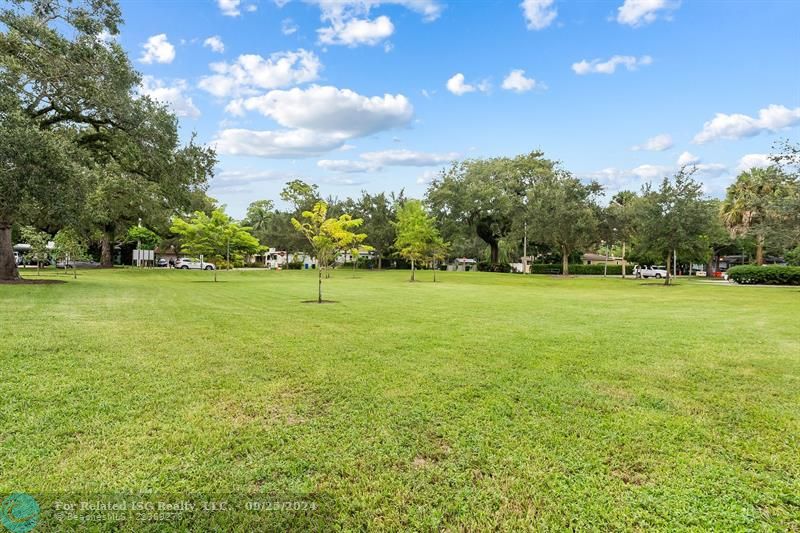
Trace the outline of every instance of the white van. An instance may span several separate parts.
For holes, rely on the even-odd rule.
[[[635,277],[640,278],[646,279],[651,277],[659,279],[667,277],[667,270],[665,266],[653,266],[643,265],[641,266],[637,265],[634,270]]]

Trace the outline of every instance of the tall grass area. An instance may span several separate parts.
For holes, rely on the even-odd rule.
[[[522,529],[800,529],[800,289],[733,286],[682,280],[672,288],[653,281],[446,272],[435,285],[423,271],[419,283],[407,283],[407,272],[337,271],[325,284],[326,306],[302,302],[316,297],[316,272],[220,271],[218,284],[208,272],[124,270],[80,272],[77,280],[57,285],[0,285],[0,496],[23,490],[46,502],[62,493],[104,494],[122,492],[243,498],[250,495],[315,502],[315,510],[198,512],[167,518],[174,527],[211,527],[457,530]],[[129,527],[161,529],[162,525],[130,523]],[[58,529],[45,514],[39,527]],[[120,527],[100,522],[98,529]]]

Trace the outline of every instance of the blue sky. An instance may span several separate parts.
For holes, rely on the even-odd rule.
[[[739,1],[617,0],[604,2],[392,0],[130,0],[121,2],[125,21],[119,39],[145,78],[141,90],[175,108],[185,137],[196,130],[200,141],[217,146],[220,162],[209,192],[240,217],[250,201],[265,198],[276,200],[284,182],[296,177],[318,184],[323,194],[344,197],[368,191],[405,189],[410,196],[422,196],[431,176],[453,158],[515,155],[539,148],[577,175],[601,181],[609,191],[631,188],[674,171],[680,163],[694,164],[710,195],[720,195],[740,168],[763,165],[773,142],[782,137],[797,139],[800,132],[800,30],[800,1]]]

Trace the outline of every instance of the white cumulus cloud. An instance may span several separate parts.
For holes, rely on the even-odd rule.
[[[514,69],[505,78],[502,83],[502,88],[506,90],[511,90],[520,93],[529,91],[542,85],[534,79],[525,77],[525,71],[521,69]]]
[[[520,5],[527,23],[527,28],[533,30],[540,30],[546,28],[554,21],[557,16],[557,11],[553,6],[555,0],[523,0]]]
[[[273,158],[298,158],[313,157],[334,149],[342,145],[348,137],[334,133],[326,133],[303,129],[293,130],[265,131],[244,129],[225,129],[218,133],[212,144],[221,155],[240,155]]]
[[[344,21],[336,21],[330,26],[318,30],[319,39],[322,44],[335,45],[345,45],[351,47],[362,45],[376,45],[394,33],[394,26],[388,16],[380,16],[372,20],[355,18]]]
[[[447,89],[452,93],[459,96],[465,94],[469,92],[473,92],[477,89],[475,87],[469,84],[465,83],[465,76],[461,73],[457,73],[448,80],[446,84]]]
[[[296,51],[275,52],[266,59],[259,55],[251,54],[242,55],[233,63],[213,63],[209,66],[215,74],[202,78],[198,86],[217,97],[235,96],[254,94],[260,89],[273,89],[313,81],[318,78],[322,65],[318,57],[312,52],[300,49]]]
[[[139,59],[140,62],[148,64],[155,63],[170,64],[174,59],[176,54],[174,45],[169,42],[166,34],[162,34],[150,36],[147,41],[142,45],[143,49],[142,55]]]
[[[681,167],[694,164],[699,162],[700,158],[691,153],[687,151],[683,151],[685,152],[681,153],[677,161],[678,166]]]
[[[784,106],[774,104],[760,110],[757,118],[742,114],[731,114],[717,113],[713,119],[704,123],[703,129],[694,137],[693,142],[701,144],[720,139],[737,139],[754,136],[767,132],[775,132],[795,125],[800,124],[800,107],[791,109]]]
[[[638,67],[652,64],[652,57],[648,55],[638,57],[632,56],[614,55],[609,59],[604,61],[601,59],[595,59],[591,61],[583,60],[572,65],[572,70],[579,75],[583,75],[592,73],[609,74],[613,74],[620,65],[630,71],[635,71]]]
[[[747,154],[740,158],[737,167],[737,172],[742,172],[747,171],[753,168],[765,168],[770,166],[774,163],[769,158],[769,154],[763,154],[756,153],[752,154]]]
[[[166,105],[179,117],[185,117],[196,118],[200,116],[200,111],[193,102],[191,97],[185,94],[188,86],[185,80],[175,80],[173,85],[168,85],[152,76],[144,76],[139,89],[139,93],[148,96],[154,100]]]
[[[213,51],[219,53],[223,53],[225,48],[222,39],[217,35],[206,38],[202,46],[210,48]]]
[[[240,15],[240,8],[241,0],[217,0],[218,7],[224,15],[228,16],[235,17]]]
[[[272,119],[286,129],[274,131],[259,131],[236,129],[224,130],[218,134],[216,144],[220,153],[235,155],[255,155],[265,157],[310,157],[335,149],[343,148],[349,140],[408,125],[413,117],[413,107],[407,98],[402,94],[367,97],[348,89],[314,85],[305,89],[277,90],[255,97],[237,99],[229,103],[227,110],[234,114],[242,114],[248,111],[254,111]]]
[[[618,8],[617,21],[621,24],[637,27],[651,23],[657,19],[660,14],[668,14],[679,6],[680,2],[677,0],[625,0],[623,4]]]
[[[314,85],[306,89],[294,88],[290,90],[274,90],[260,96],[236,100],[229,105],[230,110],[239,113],[245,111],[256,111],[274,120],[282,126],[301,129],[306,128],[320,131],[345,133],[351,136],[366,136],[380,131],[407,125],[413,117],[413,107],[408,99],[402,94],[367,97],[348,89],[341,89],[331,86],[320,86]]]
[[[637,167],[631,170],[631,173],[643,179],[652,179],[665,176],[670,171],[669,167],[657,165],[645,164]]]
[[[663,151],[673,147],[673,142],[672,137],[668,134],[660,134],[646,140],[643,144],[634,146],[633,145],[632,150],[637,151],[643,150],[646,151]]]
[[[471,92],[479,91],[482,92],[487,92],[492,88],[488,80],[484,80],[476,84],[470,84],[465,82],[465,78],[462,73],[458,73],[449,78],[446,84],[446,88],[452,93],[459,96]]]
[[[394,33],[394,26],[389,17],[382,15],[375,18],[370,17],[370,11],[383,5],[398,5],[421,14],[426,22],[432,21],[439,17],[443,8],[442,4],[435,0],[304,0],[308,3],[318,5],[321,13],[320,18],[327,26],[318,29],[320,43],[330,45],[344,45],[352,47],[363,45],[375,45],[383,41]]]

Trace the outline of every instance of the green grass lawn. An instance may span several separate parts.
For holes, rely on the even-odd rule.
[[[301,303],[317,296],[315,272],[223,271],[217,284],[207,272],[125,270],[81,272],[77,280],[58,285],[0,285],[0,497],[21,490],[37,496],[44,508],[61,494],[145,493],[149,497],[223,498],[232,503],[224,513],[199,511],[163,517],[172,527],[378,529],[635,529],[800,530],[800,289],[729,286],[687,280],[667,289],[658,282],[473,273],[442,273],[440,283],[430,283],[430,272],[420,272],[421,283],[407,283],[408,272],[337,272],[324,285],[329,305]],[[254,499],[304,502],[301,510],[247,511],[240,502]],[[58,529],[56,518],[44,513],[38,529]],[[166,525],[123,523],[132,530]],[[98,521],[90,528],[109,529],[113,524]]]

